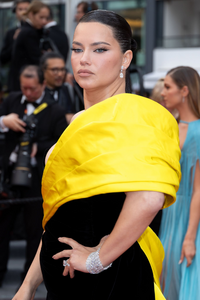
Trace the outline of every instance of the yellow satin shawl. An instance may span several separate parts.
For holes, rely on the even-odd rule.
[[[91,107],[78,116],[67,128],[58,141],[48,160],[43,174],[42,185],[43,204],[44,212],[43,227],[61,205],[72,200],[89,197],[94,195],[106,193],[135,191],[142,190],[149,190],[162,192],[167,195],[164,207],[166,207],[175,201],[176,193],[178,188],[181,175],[179,162],[180,154],[177,122],[171,114],[159,104],[149,99],[139,96],[131,94],[119,94],[97,104]]]
[[[180,154],[177,122],[167,110],[157,103],[147,98],[131,94],[119,94],[95,105],[83,112],[72,122],[61,136],[49,158],[43,174],[42,185],[43,204],[44,212],[43,227],[61,205],[72,200],[89,197],[98,194],[144,190],[149,190],[162,192],[166,194],[165,208],[174,202],[181,177],[179,160]],[[162,245],[152,230],[148,228],[137,241],[149,260],[154,276],[154,287],[156,298],[160,300],[164,298],[160,290],[159,280],[164,252]]]

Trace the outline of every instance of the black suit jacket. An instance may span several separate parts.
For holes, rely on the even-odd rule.
[[[57,141],[67,126],[65,115],[62,108],[57,103],[53,103],[55,104],[49,106],[37,115],[38,122],[37,127],[37,136],[36,141],[38,146],[38,150],[36,156],[37,162],[37,166],[39,170],[41,177],[43,172],[44,162],[44,155],[47,150]],[[0,116],[5,115],[12,113],[17,113],[22,120],[26,108],[26,104],[21,104],[22,92],[14,92],[9,95],[0,106]],[[22,133],[17,132],[10,130],[5,134],[5,150],[4,157],[5,163],[8,163],[8,160],[11,153],[19,143],[19,139]],[[49,101],[49,97],[46,93],[41,103]]]
[[[3,42],[3,46],[0,53],[0,60],[2,64],[3,65],[9,63],[10,63],[12,57],[12,53],[14,42],[13,37],[18,27],[16,27],[9,30],[8,30],[6,34]]]
[[[4,39],[3,46],[0,53],[0,61],[2,65],[9,64],[11,63],[13,49],[14,43],[13,35],[14,37],[15,32],[18,28],[19,27],[14,27],[16,28],[13,28],[8,31],[7,32]],[[11,84],[11,73],[9,69],[8,79],[7,80],[8,90]]]
[[[63,30],[60,29],[58,25],[55,25],[50,27],[46,29],[45,30],[45,35],[51,39],[54,42],[60,53],[63,57],[66,63],[67,59],[69,50],[69,43],[68,38],[66,34]]]
[[[42,30],[37,30],[30,25],[29,23],[25,22],[23,25],[21,30],[19,34],[14,43],[11,64],[10,68],[11,74],[11,82],[9,88],[10,91],[20,91],[20,87],[19,76],[21,68],[26,65],[39,65],[40,55],[41,57],[40,44],[40,39],[42,35]]]
[[[68,86],[64,84],[62,86],[56,89],[57,93],[58,91],[58,99],[57,101],[60,106],[64,109],[65,114],[68,114],[75,113],[75,107],[74,103],[73,103],[69,93]],[[49,94],[52,98],[55,91],[56,90],[51,90],[50,89],[46,87],[45,90],[45,92]]]

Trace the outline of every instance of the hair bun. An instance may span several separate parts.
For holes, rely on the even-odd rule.
[[[134,53],[137,49],[137,43],[132,36],[131,41],[131,49]]]

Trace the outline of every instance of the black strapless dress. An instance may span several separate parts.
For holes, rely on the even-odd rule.
[[[70,247],[57,241],[59,237],[69,237],[86,246],[92,247],[97,245],[102,237],[108,234],[112,231],[123,205],[125,198],[125,193],[113,193],[94,196],[88,198],[71,201],[61,206],[46,225],[46,230],[43,235],[40,259],[44,282],[48,291],[47,300],[66,300],[70,299],[77,300],[81,299],[94,300],[114,300],[121,299],[126,300],[130,299],[143,300],[155,300],[153,274],[148,260],[137,242],[113,263],[112,267],[102,273],[95,275],[75,271],[75,277],[71,280],[69,276],[63,277],[63,259],[53,260],[52,256],[61,251]]]

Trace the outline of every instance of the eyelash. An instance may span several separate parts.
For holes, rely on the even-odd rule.
[[[71,48],[71,51],[75,51],[73,52],[78,53],[83,50],[76,48]]]
[[[99,48],[95,50],[94,51],[94,52],[101,53],[106,52],[104,51],[108,51],[108,49],[103,48]],[[71,48],[71,51],[74,51],[75,53],[79,53],[83,50],[82,49],[76,48]]]
[[[102,53],[109,50],[107,49],[103,48],[99,48],[94,51],[98,53]]]

